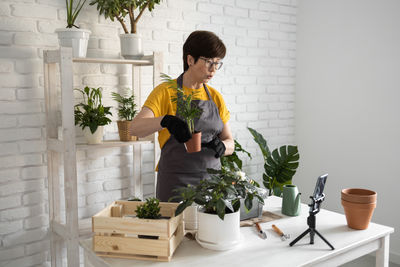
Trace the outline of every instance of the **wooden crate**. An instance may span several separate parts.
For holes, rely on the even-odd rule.
[[[182,240],[184,234],[183,215],[174,216],[178,203],[168,203],[160,202],[160,212],[162,216],[172,217],[168,219],[141,219],[134,217],[129,217],[129,215],[135,215],[136,206],[143,204],[145,202],[131,201],[116,201],[92,217],[92,228],[94,233],[93,240],[93,248],[97,255],[107,257],[114,257],[161,261],[169,261]],[[154,237],[158,239],[139,238],[139,234]]]

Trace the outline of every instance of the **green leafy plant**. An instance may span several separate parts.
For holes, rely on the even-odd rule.
[[[110,19],[112,22],[115,19],[119,21],[125,33],[127,34],[129,33],[128,29],[124,20],[125,16],[129,14],[129,20],[131,28],[130,33],[137,33],[137,24],[146,9],[152,11],[156,4],[160,4],[161,0],[92,0],[89,5],[93,5],[97,4],[97,9],[100,15],[104,15],[104,17]],[[135,10],[138,9],[139,13],[135,16]]]
[[[280,193],[283,189],[283,185],[292,183],[292,179],[299,165],[299,155],[297,146],[285,145],[275,149],[271,153],[269,148],[267,142],[262,135],[252,128],[248,128],[253,137],[255,142],[259,145],[264,158],[264,168],[265,172],[263,175],[263,183],[266,188],[269,189],[269,195],[272,195],[272,191],[276,195],[280,195]]]
[[[260,188],[257,183],[245,176],[243,172],[234,172],[230,170],[222,169],[221,170],[207,169],[210,174],[210,179],[204,179],[196,186],[190,185],[174,190],[179,194],[171,199],[183,199],[179,206],[177,208],[175,215],[179,215],[187,207],[191,206],[193,202],[203,207],[205,213],[216,214],[223,220],[226,213],[232,213],[238,211],[240,207],[240,199],[244,199],[244,203],[247,211],[252,208],[253,200],[255,197],[262,203],[264,203],[265,189]]]
[[[182,89],[178,88],[176,81],[166,74],[160,74],[163,81],[168,83],[170,87],[177,89],[177,95],[171,97],[171,101],[177,104],[177,113],[185,120],[188,125],[190,131],[193,135],[195,129],[194,124],[194,119],[199,118],[202,113],[202,109],[198,108],[192,101],[196,95],[192,93],[188,95],[185,95]]]
[[[110,107],[104,107],[102,104],[102,97],[101,88],[90,88],[86,86],[84,90],[78,89],[74,89],[82,93],[83,97],[83,102],[75,105],[74,108],[75,121],[75,125],[79,125],[83,130],[85,127],[89,127],[92,134],[97,130],[98,126],[102,126],[111,123],[111,119],[106,116],[110,115],[111,117]]]
[[[136,104],[134,102],[134,97],[133,93],[130,97],[122,96],[121,94],[114,92],[112,92],[112,97],[114,100],[118,102],[118,115],[121,120],[131,121],[133,119],[137,112],[136,108]]]
[[[244,149],[242,147],[237,141],[238,140],[234,140],[234,151],[231,155],[220,157],[221,167],[228,170],[235,171],[242,170],[242,161],[239,157],[237,153],[237,152],[241,152],[245,154],[251,159],[251,154]]]
[[[157,219],[161,217],[160,211],[159,200],[156,198],[148,198],[144,204],[137,206],[136,210],[135,210],[137,218],[150,219]]]
[[[80,0],[76,1],[72,0],[66,0],[67,18],[67,27],[65,28],[70,28],[74,27],[79,28],[79,27],[75,25],[75,21],[77,18],[86,1],[87,0]]]

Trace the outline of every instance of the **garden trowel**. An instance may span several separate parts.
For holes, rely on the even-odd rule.
[[[258,235],[261,237],[259,238],[266,239],[267,237],[266,233],[262,230],[262,229],[259,223],[257,221],[255,224],[258,231]]]

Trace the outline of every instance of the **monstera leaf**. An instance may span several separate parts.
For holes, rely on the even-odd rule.
[[[264,166],[266,174],[269,180],[273,180],[280,185],[286,184],[286,183],[290,182],[295,173],[297,168],[299,164],[299,155],[297,146],[287,145],[289,146],[282,146],[278,149],[273,150],[273,151],[267,159]]]

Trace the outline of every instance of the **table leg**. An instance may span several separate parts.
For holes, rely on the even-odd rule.
[[[379,240],[381,240],[381,244],[380,248],[376,251],[376,267],[388,267],[389,265],[389,235],[386,235]]]

